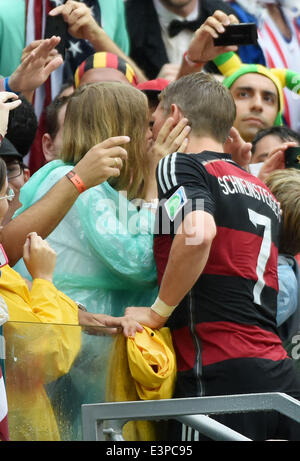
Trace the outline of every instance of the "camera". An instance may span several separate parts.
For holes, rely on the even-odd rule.
[[[214,39],[214,45],[217,46],[247,45],[250,44],[257,44],[258,35],[257,32],[257,27],[255,23],[244,23],[240,24],[232,24],[225,27],[225,31],[220,34],[218,38]]]
[[[293,168],[300,169],[300,147],[290,147],[286,149],[285,154],[285,167],[288,168]]]

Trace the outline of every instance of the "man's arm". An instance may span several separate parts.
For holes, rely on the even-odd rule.
[[[147,79],[144,74],[134,61],[122,51],[98,24],[92,15],[89,7],[83,3],[72,0],[68,0],[65,4],[57,7],[50,11],[51,16],[62,14],[65,22],[69,24],[68,31],[75,38],[88,40],[92,45],[96,51],[109,52],[118,55],[131,65],[136,75],[139,82],[147,81]]]
[[[230,24],[239,23],[238,19],[233,15],[227,15],[218,9],[214,14],[206,19],[206,20],[194,34],[193,39],[192,39],[188,48],[186,57],[183,57],[181,66],[177,78],[178,79],[184,75],[202,70],[205,64],[221,54],[231,51],[238,51],[238,46],[214,46],[214,38],[218,38],[225,30],[225,27]]]
[[[15,265],[18,260],[22,257],[23,247],[26,239],[26,235],[31,232],[35,232],[43,238],[46,238],[56,227],[75,202],[79,195],[78,191],[67,177],[63,177],[46,195],[33,205],[7,224],[1,231],[0,240],[5,249],[11,266]],[[108,139],[90,149],[87,153],[73,169],[81,179],[87,189],[103,182],[109,177],[119,176],[122,162],[127,156],[126,150],[121,146],[129,142],[128,136],[121,136]]]
[[[216,227],[214,219],[212,215],[204,211],[197,210],[188,214],[179,228],[173,241],[168,261],[159,292],[159,300],[164,304],[168,306],[177,306],[197,281],[203,270],[207,262],[212,242],[216,234]],[[133,307],[126,308],[125,314],[133,318],[142,325],[148,326],[155,329],[163,327],[167,320],[170,314],[160,315],[155,310],[156,301],[153,306],[149,308]]]

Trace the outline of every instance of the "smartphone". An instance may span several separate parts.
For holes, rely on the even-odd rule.
[[[218,38],[214,39],[214,45],[217,46],[247,45],[250,44],[257,44],[258,36],[257,31],[257,27],[255,23],[244,23],[240,24],[232,24],[225,27],[225,32],[221,33]]]
[[[48,15],[46,19],[45,33],[44,36],[46,38],[51,38],[53,35],[61,37],[61,38],[60,42],[56,48],[61,55],[62,55],[63,59],[65,58],[66,42],[68,24],[65,22],[62,15],[54,16],[53,17]]]
[[[285,154],[285,167],[288,168],[293,168],[300,169],[300,147],[290,147],[286,149]]]

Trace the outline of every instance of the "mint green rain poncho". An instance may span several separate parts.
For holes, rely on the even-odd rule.
[[[150,306],[157,296],[156,268],[153,253],[153,241],[154,213],[145,209],[140,211],[106,182],[83,192],[58,226],[46,239],[57,254],[57,261],[53,281],[57,288],[65,293],[72,299],[85,305],[90,312],[119,316],[123,316],[126,306]],[[111,338],[106,336],[93,336],[82,333],[82,349],[69,374],[58,383],[54,383],[49,392],[53,399],[53,404],[61,414],[66,412],[67,423],[63,426],[63,439],[80,439],[80,404],[104,401],[105,378]],[[60,160],[54,160],[38,170],[22,188],[20,196],[22,206],[15,215],[20,214],[39,199],[61,178],[72,169],[73,165],[67,165]],[[14,267],[22,276],[31,279],[22,260]]]

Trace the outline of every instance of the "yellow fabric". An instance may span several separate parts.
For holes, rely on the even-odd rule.
[[[106,400],[110,402],[135,401],[140,400],[138,390],[140,386],[134,379],[131,374],[129,363],[134,356],[134,362],[137,362],[136,357],[141,355],[139,346],[135,346],[135,339],[140,343],[145,339],[147,343],[146,347],[150,346],[154,344],[154,355],[159,356],[158,358],[152,360],[151,353],[145,355],[151,358],[151,362],[163,364],[164,373],[168,382],[166,386],[163,386],[161,376],[158,378],[161,395],[157,387],[154,392],[148,391],[152,398],[155,392],[156,398],[172,398],[175,384],[177,368],[176,370],[175,352],[173,348],[171,335],[168,328],[164,328],[154,331],[155,337],[149,341],[149,335],[152,331],[145,326],[143,334],[137,333],[135,338],[127,339],[122,335],[118,335],[115,340],[112,348],[107,377],[107,388]],[[127,423],[123,429],[123,435],[125,440],[130,441],[149,441],[162,440],[161,435],[163,428],[160,423],[149,421],[133,421]],[[137,376],[136,370],[141,367],[150,368],[145,361],[141,360],[139,365],[133,365],[134,371]],[[167,358],[162,358],[163,342],[165,349],[168,349],[166,356]],[[172,352],[174,360],[170,359],[170,351]],[[167,370],[167,363],[170,363],[170,370]],[[155,381],[150,370],[151,380]],[[144,391],[141,394],[145,396],[148,393]]]
[[[175,354],[172,345],[171,335],[169,329],[153,330],[145,326],[142,332],[137,332],[134,338],[128,338],[127,345],[128,359],[130,371],[132,376],[135,381],[136,389],[140,399],[144,400],[167,399],[172,397],[174,389],[174,385],[176,377],[176,365]]]
[[[284,88],[286,85],[286,69],[282,69],[272,68],[273,69],[269,69],[272,74],[278,79],[282,88]]]
[[[218,67],[221,73],[226,77],[230,76],[240,68],[242,64],[242,62],[238,55],[234,53],[232,53],[232,55],[229,59],[225,60],[222,64],[218,64]]]
[[[30,292],[21,276],[7,265],[1,269],[0,286],[0,294],[8,305],[9,321],[4,326],[4,335],[6,343],[6,359],[5,364],[7,397],[8,401],[8,417],[11,440],[59,440],[60,438],[55,417],[45,390],[44,385],[57,379],[68,372],[80,349],[81,339],[81,329],[78,325],[78,309],[76,304],[69,298],[57,290],[53,284],[45,280],[35,279]]]

